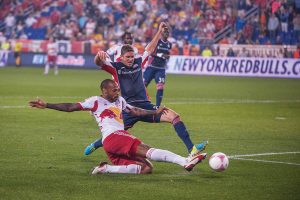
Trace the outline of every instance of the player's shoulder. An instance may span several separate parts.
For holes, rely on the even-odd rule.
[[[117,101],[121,102],[125,102],[126,104],[126,100],[121,96],[119,96]]]
[[[122,46],[119,44],[114,44],[114,45],[110,47],[107,51],[107,53],[112,53],[118,50],[119,48],[120,50]]]
[[[132,46],[134,50],[134,54],[135,52],[137,55],[138,51],[137,47],[133,46]]]
[[[99,96],[93,96],[86,98],[85,101],[98,101],[99,100]]]
[[[119,96],[118,101],[117,99],[117,103],[121,106],[122,110],[124,109],[129,105],[126,101],[122,96]]]
[[[116,103],[122,106],[122,107],[127,104],[126,100],[121,96],[120,95],[116,101]]]
[[[136,55],[134,59],[134,62],[139,64],[140,63],[142,62],[142,56],[140,55]]]

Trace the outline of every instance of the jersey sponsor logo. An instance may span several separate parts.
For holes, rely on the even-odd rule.
[[[137,68],[137,69],[129,71],[122,71],[122,69],[118,70],[117,73],[120,74],[133,74],[138,72],[141,71],[141,68]]]
[[[99,117],[101,121],[102,122],[105,118],[114,119],[120,123],[123,124],[122,114],[119,108],[114,107],[110,107],[107,109],[103,110],[99,116]]]
[[[167,48],[158,46],[159,47],[156,49],[161,50],[169,51],[170,49],[171,48]]]

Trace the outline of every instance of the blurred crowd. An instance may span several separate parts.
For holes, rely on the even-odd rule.
[[[175,0],[70,0],[58,0],[54,1],[44,0],[0,0],[1,10],[6,10],[0,16],[3,25],[0,34],[0,41],[11,39],[21,39],[44,40],[52,36],[59,40],[99,42],[106,48],[120,41],[121,35],[126,31],[133,33],[136,44],[143,46],[151,40],[161,21],[167,22],[171,30],[171,35],[169,39],[173,44],[172,55],[201,55],[207,48],[213,51],[212,44],[253,44],[266,45],[270,44],[285,45],[295,45],[299,43],[300,29],[300,0]],[[227,25],[232,25],[232,34],[219,41],[215,41],[215,35]],[[246,14],[254,7],[258,7],[259,14],[250,18],[250,20],[245,19]]]

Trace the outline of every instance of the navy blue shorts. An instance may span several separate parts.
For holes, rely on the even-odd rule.
[[[147,87],[149,83],[150,83],[152,79],[155,79],[156,84],[161,83],[159,84],[164,84],[165,82],[166,73],[166,69],[165,68],[161,68],[147,67],[143,75],[144,79],[144,82]]]
[[[126,130],[132,127],[133,127],[136,122],[141,121],[151,123],[159,123],[162,114],[158,115],[155,116],[155,115],[141,117],[137,117],[130,115],[130,114],[123,111],[124,112],[122,112],[125,129]],[[149,102],[144,102],[142,103],[128,103],[131,105],[135,107],[136,107],[148,110],[157,110],[158,107]]]

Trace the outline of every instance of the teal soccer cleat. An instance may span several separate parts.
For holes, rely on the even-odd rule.
[[[97,149],[101,147],[103,147],[102,140],[101,138],[100,138],[96,140],[85,148],[84,153],[85,155],[89,155],[95,151]]]
[[[84,153],[85,155],[89,155],[97,149],[94,147],[94,143],[92,143],[86,147]]]
[[[190,153],[189,157],[193,157],[195,155],[199,154],[200,152],[204,151],[208,144],[208,141],[203,141],[202,143],[194,145]]]

